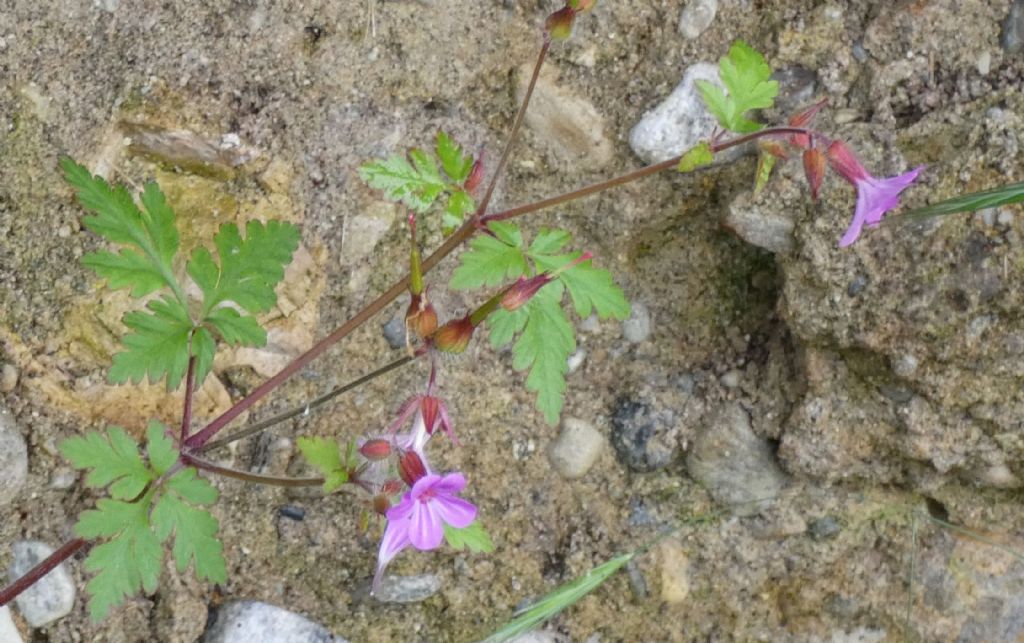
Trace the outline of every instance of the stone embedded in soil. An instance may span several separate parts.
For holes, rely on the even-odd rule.
[[[552,465],[559,474],[566,478],[572,479],[581,477],[586,474],[597,460],[604,446],[605,441],[603,435],[588,422],[575,418],[564,418],[562,425],[562,430],[548,450],[548,458]]]
[[[631,470],[638,472],[651,472],[666,466],[674,459],[678,449],[675,424],[676,418],[675,413],[668,409],[656,409],[649,404],[630,397],[623,397],[617,401],[612,412],[612,422],[611,443],[616,454],[618,461]]]
[[[668,604],[679,604],[685,602],[689,594],[690,587],[689,574],[690,562],[682,545],[677,538],[669,538],[659,543],[658,552],[660,561],[661,593],[661,599]]]
[[[649,310],[642,302],[633,302],[631,305],[631,313],[629,318],[622,322],[622,333],[624,338],[628,341],[635,344],[645,341],[650,335],[652,326],[651,317]]]
[[[395,349],[405,348],[406,344],[406,326],[403,316],[397,315],[381,325],[382,333],[390,348]]]
[[[14,390],[17,385],[19,373],[16,367],[11,364],[4,364],[0,373],[0,393],[8,393]]]
[[[374,599],[384,603],[394,603],[403,604],[420,602],[436,594],[441,589],[441,581],[439,577],[433,574],[424,574],[409,576],[385,576],[378,591],[374,593]]]
[[[1015,0],[1012,5],[1002,25],[1001,44],[1004,50],[1009,53],[1014,54],[1021,52],[1024,47],[1024,0]]]
[[[18,610],[32,627],[42,627],[69,614],[73,608],[76,592],[75,585],[64,563],[62,563],[15,599]],[[13,581],[27,573],[30,569],[54,552],[48,544],[38,541],[18,541],[12,547],[13,560],[7,577]]]
[[[0,643],[23,643],[23,639],[20,634],[11,616],[9,606],[0,607]]]
[[[0,506],[10,503],[20,492],[25,482],[27,475],[27,448],[25,442],[12,417],[6,410],[0,408]]]
[[[706,80],[722,87],[716,63],[696,63],[687,69],[681,82],[665,100],[645,114],[629,134],[629,144],[634,153],[649,164],[664,161],[684,152],[712,134],[717,122],[705,107],[695,83],[696,80]]]
[[[723,221],[723,226],[748,243],[775,253],[790,252],[794,246],[794,222],[775,204],[761,204],[752,191],[745,191],[736,196],[729,205],[728,210]]]
[[[832,516],[824,516],[811,522],[808,528],[809,535],[816,540],[824,540],[832,538],[839,534],[842,528],[838,520]]]
[[[345,639],[333,635],[322,626],[298,614],[276,606],[256,601],[243,600],[228,603],[217,609],[214,621],[202,639],[203,643],[346,643]]]
[[[749,414],[737,403],[729,403],[700,431],[688,454],[687,465],[690,476],[702,484],[717,502],[731,507],[734,514],[744,516],[756,514],[768,505],[783,487],[785,476],[778,466],[769,444],[752,432]]]
[[[817,87],[817,74],[808,68],[798,65],[793,65],[777,70],[771,75],[771,79],[779,82],[779,91],[774,100],[774,109],[787,117],[810,106],[813,101]]]
[[[690,0],[680,13],[679,31],[682,36],[689,40],[695,40],[710,27],[715,18],[718,8],[718,0]]]
[[[609,163],[613,156],[613,147],[605,132],[605,120],[592,103],[562,87],[556,81],[559,72],[550,66],[544,66],[536,84],[529,108],[525,116],[525,124],[535,134],[535,138],[555,160],[566,165],[576,171],[600,169]],[[520,68],[517,81],[517,102],[522,101],[533,70],[531,63]]]

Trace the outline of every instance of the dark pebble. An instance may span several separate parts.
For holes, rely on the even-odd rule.
[[[647,404],[628,398],[620,398],[613,409],[611,442],[618,460],[629,469],[638,472],[651,472],[667,466],[675,457],[678,447],[674,440],[669,439],[668,434],[672,428],[673,414],[669,411],[656,411]]]
[[[297,521],[301,521],[305,519],[306,512],[303,508],[291,505],[284,505],[279,509],[279,513],[282,517]]]
[[[815,520],[809,525],[808,530],[812,538],[816,540],[824,540],[834,538],[841,530],[841,526],[837,519],[831,516],[826,516]]]

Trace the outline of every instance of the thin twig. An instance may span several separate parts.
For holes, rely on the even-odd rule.
[[[42,578],[89,543],[89,541],[79,538],[75,538],[62,546],[37,564],[25,574],[19,578],[0,592],[0,607],[4,606]]]
[[[185,387],[183,409],[180,434],[180,442],[184,443],[188,436],[191,423],[192,413],[193,392],[195,377],[195,370],[196,356],[191,354],[188,363]],[[189,351],[191,352],[191,339]]]
[[[183,454],[182,458],[187,464],[214,474],[220,475],[253,483],[285,487],[299,487],[318,486],[324,484],[324,478],[319,477],[301,478],[271,476],[262,474],[257,474],[215,464],[196,456]]]
[[[202,446],[197,452],[206,452],[226,445],[257,433],[273,425],[307,412],[324,404],[342,394],[408,363],[417,356],[405,356],[343,385],[337,387],[303,405],[298,406],[248,426],[241,430],[223,438],[211,441]]]

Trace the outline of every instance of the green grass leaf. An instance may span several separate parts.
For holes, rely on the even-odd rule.
[[[494,552],[494,545],[490,537],[479,521],[477,519],[466,528],[458,529],[446,523],[443,524],[445,538],[450,547],[456,550],[465,549],[472,552],[489,553]]]
[[[483,643],[501,643],[531,630],[581,599],[599,586],[627,563],[634,558],[635,552],[616,557],[593,569],[582,576],[559,587],[536,602],[531,607],[486,638]]]
[[[127,313],[122,321],[133,331],[122,339],[127,350],[114,355],[109,377],[110,383],[139,382],[146,376],[153,384],[166,374],[168,390],[176,389],[186,372],[189,358],[189,341],[193,328],[193,323],[184,307],[169,295],[150,301],[147,307],[150,312],[139,311]]]
[[[771,70],[762,55],[740,39],[732,44],[727,55],[719,60],[719,75],[728,93],[724,93],[719,87],[707,81],[695,81],[709,110],[717,119],[723,128],[738,133],[749,133],[761,129],[761,125],[746,118],[745,113],[750,110],[771,107],[779,89],[777,81],[770,80]]]
[[[324,477],[323,491],[328,494],[348,482],[348,472],[349,468],[346,463],[351,461],[354,444],[349,445],[348,454],[343,460],[339,444],[333,439],[314,437],[300,437],[297,443],[303,455]]]
[[[173,275],[172,261],[179,247],[179,237],[174,214],[167,205],[164,196],[155,183],[147,184],[142,195],[143,211],[138,208],[125,188],[121,186],[111,187],[102,177],[94,176],[85,168],[66,156],[59,160],[67,182],[75,188],[81,205],[96,214],[83,218],[83,224],[90,230],[112,242],[130,247],[117,254],[105,251],[86,255],[82,263],[92,269],[101,277],[107,279],[111,289],[130,288],[132,296],[141,297],[165,286],[169,287],[180,297],[181,289]]]
[[[109,491],[112,497],[124,500],[132,499],[139,495],[150,481],[156,477],[144,463],[139,452],[139,445],[120,427],[110,426],[105,436],[98,432],[89,432],[83,436],[73,437],[61,443],[59,449],[76,469],[91,469],[85,480],[87,486],[97,488],[110,487]]]
[[[462,148],[451,139],[447,133],[439,130],[436,140],[436,153],[441,163],[445,173],[454,183],[462,184],[469,175],[473,165],[473,156],[464,154]]]
[[[902,214],[885,217],[882,221],[883,225],[895,223],[909,223],[934,217],[963,212],[971,212],[983,209],[1016,203],[1024,202],[1024,181],[987,190],[965,194],[933,204],[906,211]]]
[[[574,329],[567,318],[561,304],[564,289],[561,282],[553,281],[545,286],[524,306],[528,311],[528,317],[522,333],[513,347],[513,369],[529,371],[526,381],[526,388],[537,393],[537,407],[551,424],[556,423],[562,408],[568,357],[576,348]]]
[[[485,286],[492,287],[514,278],[527,274],[529,268],[522,247],[522,236],[517,226],[501,222],[493,222],[487,227],[495,236],[483,234],[475,237],[469,241],[469,249],[460,255],[460,264],[456,269],[449,283],[450,287],[457,290],[472,289]]]
[[[133,503],[103,498],[98,501],[97,509],[84,512],[75,526],[75,534],[86,539],[109,537],[108,541],[93,547],[84,564],[85,570],[98,573],[87,583],[86,589],[90,595],[89,610],[93,621],[102,620],[112,608],[140,590],[150,593],[156,590],[163,557],[163,550],[157,537],[150,528],[148,517],[149,498]]]
[[[197,578],[219,583],[226,581],[226,567],[222,552],[222,545],[216,536],[220,524],[208,511],[192,506],[192,504],[207,505],[216,501],[218,495],[216,489],[206,481],[197,477],[194,469],[186,468],[173,475],[167,483],[167,488],[154,505],[151,518],[155,532],[161,543],[174,534],[172,553],[179,572],[185,572],[190,562],[194,561]]]

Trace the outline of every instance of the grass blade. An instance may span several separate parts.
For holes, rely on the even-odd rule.
[[[910,210],[900,215],[889,217],[882,222],[890,223],[910,223],[934,217],[963,212],[967,212],[1024,201],[1024,181],[979,192],[970,193],[949,199],[930,205]]]

